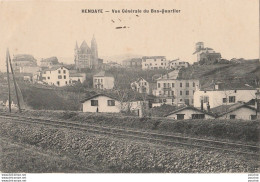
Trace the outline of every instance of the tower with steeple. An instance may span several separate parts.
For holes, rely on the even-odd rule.
[[[76,43],[74,51],[74,55],[75,67],[78,71],[79,70],[86,68],[90,68],[91,69],[97,66],[98,64],[98,54],[97,45],[94,35],[91,42],[91,49],[88,45],[85,40],[82,43],[79,48],[77,42]]]

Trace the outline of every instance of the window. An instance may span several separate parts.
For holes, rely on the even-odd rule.
[[[189,99],[185,99],[184,101],[186,105],[189,105]]]
[[[110,106],[115,106],[115,100],[107,100],[107,105]]]
[[[103,79],[100,79],[100,82],[103,83]]]
[[[66,86],[67,85],[67,81],[65,81]]]
[[[98,106],[98,100],[91,100],[91,106]]]
[[[186,95],[189,95],[189,91],[186,91]]]
[[[144,82],[145,87],[146,86],[146,82]]]
[[[189,87],[189,83],[186,83],[186,87]]]
[[[251,115],[251,120],[256,120],[257,118],[257,116],[255,115]]]
[[[183,120],[184,118],[184,114],[176,114],[177,116],[177,120]]]
[[[66,74],[66,70],[63,70],[63,73]]]
[[[180,83],[180,87],[182,87],[182,83]]]
[[[172,96],[174,96],[174,91],[171,91]]]
[[[170,88],[170,83],[167,84],[168,88]]]
[[[163,65],[163,63],[160,64]]]
[[[195,82],[193,82],[193,87],[195,87]]]
[[[158,88],[160,88],[160,83],[158,83]]]
[[[236,115],[230,115],[230,119],[235,119],[236,117]]]
[[[182,95],[182,91],[180,91],[180,95]]]
[[[164,83],[164,88],[166,88],[166,83]]]
[[[57,83],[58,87],[60,84],[60,82],[58,80]]]
[[[192,119],[205,119],[205,114],[192,114]]]
[[[223,99],[223,103],[227,103],[227,98],[223,98],[222,101]]]
[[[66,75],[64,75],[64,79],[66,79]]]
[[[174,83],[172,83],[172,87],[174,87]]]
[[[229,103],[235,103],[235,96],[229,96]]]
[[[59,69],[58,71],[59,75],[61,72]]]
[[[62,76],[60,75],[58,75],[58,79],[62,79]]]
[[[50,77],[47,78],[50,79]]]

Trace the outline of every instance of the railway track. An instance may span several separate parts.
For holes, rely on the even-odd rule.
[[[110,127],[97,126],[97,125],[77,123],[69,121],[65,121],[49,119],[44,119],[33,117],[28,117],[5,113],[0,113],[0,118],[10,119],[16,122],[21,123],[42,124],[60,128],[60,127],[64,128],[75,129],[73,130],[83,131],[96,134],[101,134],[113,136],[117,138],[123,138],[139,140],[153,143],[157,144],[161,144],[169,146],[184,146],[200,148],[207,150],[217,150],[234,153],[239,153],[248,155],[252,155],[260,157],[259,150],[260,152],[260,147],[255,145],[248,145],[240,143],[234,143],[219,141],[205,139],[201,139],[189,137],[185,137],[174,135],[169,135],[154,133],[135,130],[114,128]]]

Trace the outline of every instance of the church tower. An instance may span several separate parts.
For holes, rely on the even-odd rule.
[[[94,34],[93,37],[91,41],[91,47],[92,57],[93,65],[96,66],[98,65],[98,50],[96,40]]]

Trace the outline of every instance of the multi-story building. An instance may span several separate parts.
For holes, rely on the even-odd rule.
[[[178,59],[170,61],[168,63],[168,69],[176,69],[186,67],[190,66],[189,65],[189,63],[187,62],[182,61]]]
[[[235,84],[231,85],[229,85],[218,83],[219,84],[214,84],[212,87],[206,88],[200,90],[196,90],[196,91],[194,95],[194,106],[199,108],[200,107],[207,108],[207,104],[208,105],[212,108],[223,105],[230,105],[234,104],[238,102],[247,102],[251,100],[256,98],[257,89],[254,88],[249,86],[245,85],[236,86]]]
[[[131,58],[133,59],[126,60],[125,59],[122,63],[124,67],[130,68],[141,69],[142,67],[142,59],[140,58]]]
[[[54,66],[56,67],[49,68],[42,71],[42,81],[50,85],[52,85],[59,86],[59,87],[68,85],[70,80],[69,74],[69,70],[66,67],[62,66]]]
[[[195,62],[198,62],[202,64],[210,64],[220,61],[221,57],[221,54],[216,52],[211,48],[206,47],[205,49],[204,47],[204,43],[202,42],[197,42],[196,45],[195,49],[196,49],[194,53],[192,54],[195,56],[194,59]]]
[[[185,80],[178,78],[179,70],[175,70],[157,79],[157,89],[152,93],[157,97],[156,102],[159,103],[173,105],[180,105],[184,104],[189,105],[193,105],[194,103],[193,96],[196,89],[198,89],[199,85],[199,80],[192,79],[188,80]]]
[[[86,68],[90,68],[91,69],[97,67],[98,67],[100,60],[99,62],[98,55],[98,50],[96,41],[94,35],[91,42],[91,48],[88,46],[85,40],[82,43],[80,47],[79,48],[77,42],[74,50],[75,54],[74,58],[75,64],[75,68],[78,70]]]
[[[22,54],[17,54],[19,55],[15,55],[12,61],[13,63],[13,67],[14,71],[19,72],[20,72],[20,68],[21,69],[24,67],[37,67],[37,61],[32,55]]]
[[[114,79],[113,75],[108,73],[104,71],[102,71],[97,74],[93,76],[93,87],[97,89],[113,89],[114,87]]]
[[[145,93],[149,95],[151,95],[154,89],[156,89],[156,81],[151,79],[145,79],[141,77],[142,78],[140,78],[136,81],[131,83],[131,88],[139,93]]]
[[[168,67],[168,63],[165,57],[166,56],[153,56],[149,57],[146,56],[142,57],[142,68],[143,70],[152,69],[152,70],[155,69],[167,69]]]

